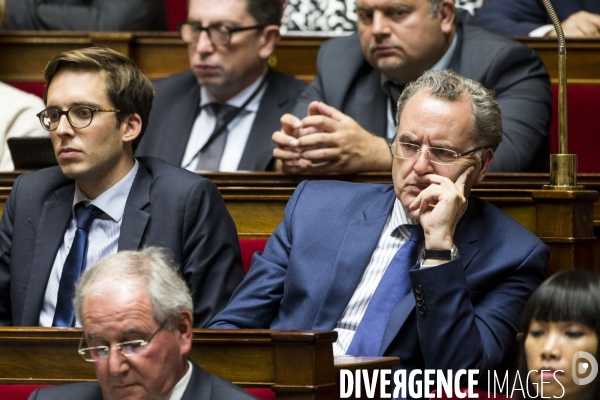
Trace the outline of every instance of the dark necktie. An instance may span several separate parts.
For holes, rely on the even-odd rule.
[[[237,107],[225,104],[212,103],[206,106],[211,107],[217,119],[215,127],[207,142],[199,153],[199,160],[194,170],[218,171],[227,138],[227,126],[241,109]]]
[[[73,326],[74,322],[74,311],[72,302],[74,295],[75,286],[78,281],[81,274],[85,268],[88,245],[88,235],[91,224],[94,219],[103,212],[93,205],[85,209],[83,201],[75,206],[75,211],[77,222],[77,229],[69,252],[66,258],[61,276],[55,313],[52,326],[65,327]]]
[[[398,112],[397,106],[398,100],[404,89],[405,85],[398,84],[391,81],[387,81],[383,86],[383,91],[387,94],[390,101],[392,112],[393,119],[396,125],[398,123],[397,118],[398,120],[397,110]]]
[[[410,268],[416,264],[419,246],[424,238],[422,227],[418,225],[409,225],[411,231],[411,237],[397,252],[390,263],[374,293],[361,320],[346,354],[360,356],[378,356],[379,351],[386,325],[393,309],[410,291],[411,285],[409,275]]]

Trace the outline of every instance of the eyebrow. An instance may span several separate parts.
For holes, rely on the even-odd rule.
[[[134,334],[141,335],[147,334],[147,332],[140,330],[142,329],[137,328],[133,328],[127,330],[120,333],[120,336],[123,337]],[[90,333],[86,334],[86,340],[90,341],[99,339],[106,340],[101,335],[93,333]]]
[[[105,108],[99,104],[91,102],[84,102],[78,101],[76,102],[70,103],[67,107],[67,109],[78,106],[85,106],[93,108],[98,108],[100,109]],[[53,108],[57,109],[61,109],[62,108],[57,105],[53,104],[47,104],[45,109]]]

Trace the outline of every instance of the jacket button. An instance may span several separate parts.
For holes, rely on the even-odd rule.
[[[422,285],[418,284],[420,285],[416,285],[415,288],[415,292],[418,293],[422,293],[423,291]]]
[[[424,315],[426,312],[426,308],[425,306],[421,306],[420,308],[419,306],[419,310],[420,314]]]
[[[422,300],[424,298],[424,294],[422,293],[417,293],[416,295],[416,299],[418,300]]]
[[[425,304],[424,300],[419,300],[417,303],[418,306],[424,306],[424,302]]]

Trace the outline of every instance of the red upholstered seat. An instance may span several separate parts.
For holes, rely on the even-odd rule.
[[[578,154],[578,173],[600,173],[600,162],[598,162],[598,150],[600,146],[600,124],[598,120],[600,113],[600,86],[569,86],[567,90],[568,144],[568,154]],[[558,153],[558,87],[553,85],[552,89],[553,105],[553,114],[550,129],[551,145],[552,153]]]
[[[167,8],[167,16],[169,28],[170,31],[177,31],[176,24],[187,19],[187,0],[164,0]]]
[[[16,385],[0,384],[0,400],[27,400],[29,396],[35,389],[40,388],[46,387],[48,385]]]
[[[36,389],[45,387],[48,385],[12,385],[2,384],[0,387],[0,400],[27,400],[30,394]],[[275,400],[275,393],[270,389],[263,389],[259,388],[257,389],[245,389],[249,392],[261,400]]]
[[[23,91],[36,95],[41,98],[43,98],[44,91],[45,87],[45,82],[5,82],[12,86]]]
[[[251,239],[243,238],[239,240],[240,244],[243,266],[245,275],[249,270],[254,253],[258,251],[263,251],[265,246],[268,239],[259,238],[257,239]]]
[[[274,392],[270,389],[260,388],[250,389],[252,388],[247,388],[246,391],[247,391],[261,400],[275,400],[276,397]]]

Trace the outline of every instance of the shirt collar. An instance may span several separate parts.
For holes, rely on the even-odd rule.
[[[264,72],[254,82],[234,96],[225,103],[236,107],[241,107],[260,85],[260,84],[265,77],[268,71],[268,67],[266,67]],[[210,95],[204,86],[201,86],[200,91],[200,107],[202,108],[211,103],[218,103],[220,102]],[[244,109],[250,112],[257,112],[260,104],[261,97],[261,93],[258,93]],[[264,92],[266,85],[260,91]]]
[[[193,367],[191,362],[187,359],[188,367],[187,371],[177,384],[174,387],[168,400],[179,400],[182,398],[191,378],[192,372]]]
[[[100,209],[112,219],[116,222],[120,221],[123,215],[127,199],[132,185],[139,167],[138,161],[134,159],[134,166],[122,179],[95,199],[91,201],[81,190],[76,183],[76,185],[73,203],[73,214],[74,212],[74,206],[81,202],[86,202],[86,206],[91,204]]]
[[[430,69],[435,71],[437,70],[441,70],[447,68],[454,53],[457,45],[457,36],[459,36],[455,33],[451,43],[449,47],[445,53],[432,68]]]
[[[409,238],[411,234],[410,230],[405,225],[415,225],[419,223],[415,220],[407,217],[406,212],[403,206],[398,198],[395,198],[394,206],[393,206],[390,224],[392,229],[391,232],[391,236],[396,236],[400,235],[405,238]]]

